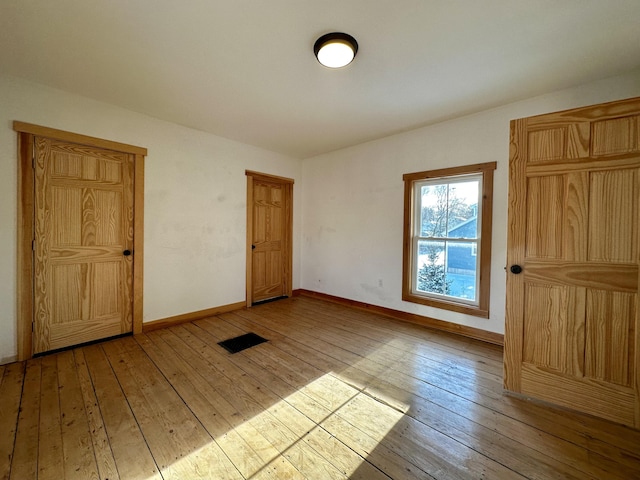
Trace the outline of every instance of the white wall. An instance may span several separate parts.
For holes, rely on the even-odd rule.
[[[17,165],[16,134],[12,129],[12,121],[17,120],[148,148],[145,170],[145,225],[144,322],[242,301],[245,299],[246,169],[294,178],[294,232],[293,287],[299,287],[301,218],[301,165],[299,160],[162,121],[105,104],[13,78],[0,75],[0,364],[14,360],[17,353],[16,320],[16,239]]]
[[[509,119],[640,95],[640,69],[630,74],[519,102],[489,111],[305,160],[302,164],[298,160],[155,119],[126,110],[6,76],[0,77],[0,365],[16,357],[16,203],[17,165],[16,136],[11,123],[18,120],[148,148],[145,176],[145,257],[144,322],[236,302],[244,300],[246,187],[245,168],[294,178],[294,286],[502,333],[504,322],[508,139]],[[402,175],[409,172],[497,160],[495,187],[490,318],[486,320],[408,303],[401,300],[403,190]]]
[[[629,74],[511,104],[506,106],[308,159],[303,162],[303,178],[307,179],[303,193],[302,288],[504,334],[506,262],[509,120],[517,118],[636,96],[640,96],[640,69]],[[403,205],[403,174],[419,171],[492,161],[498,162],[495,174],[492,251],[490,319],[484,319],[401,301]]]

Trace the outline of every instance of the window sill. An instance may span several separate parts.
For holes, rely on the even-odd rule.
[[[482,308],[452,301],[437,300],[409,293],[403,293],[402,298],[403,301],[420,304],[432,307],[484,318],[489,318],[489,313],[488,308]]]

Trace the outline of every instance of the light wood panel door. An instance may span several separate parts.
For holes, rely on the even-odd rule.
[[[248,207],[250,211],[248,217],[248,266],[247,270],[248,286],[248,304],[284,296],[292,296],[291,279],[291,262],[292,212],[291,208],[293,180],[285,179],[248,172]]]
[[[34,154],[35,183],[34,300],[34,321],[33,354],[108,337],[132,331],[133,237],[133,155],[109,150],[41,137],[35,137]]]
[[[638,298],[640,252],[640,103],[639,98],[517,120],[511,123],[507,297],[505,348],[505,385],[506,389],[640,428],[640,330]]]

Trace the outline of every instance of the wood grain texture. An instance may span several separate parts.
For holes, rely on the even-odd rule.
[[[640,368],[637,332],[640,328],[640,316],[637,309],[640,269],[640,152],[637,141],[637,126],[640,110],[640,98],[513,121],[510,169],[508,263],[523,266],[522,275],[509,274],[507,278],[507,310],[505,342],[505,386],[510,390],[604,417],[631,426],[640,427],[640,388],[637,381]]]
[[[14,363],[0,369],[0,433],[0,453],[0,478],[4,479],[8,479],[10,473],[13,454],[13,447],[18,421],[20,402],[24,380],[24,364],[20,363]]]
[[[13,455],[11,465],[10,480],[34,479],[38,477],[38,454],[40,434],[39,426],[40,414],[42,366],[40,358],[25,362],[25,374],[20,405],[20,410],[13,448]]]
[[[282,184],[262,183],[254,179],[253,192],[253,223],[252,230],[253,234],[252,243],[253,256],[252,263],[252,277],[253,287],[252,297],[255,302],[284,295],[282,253],[283,225],[282,221],[283,215]]]
[[[407,322],[475,339],[497,345],[503,345],[503,335],[497,333],[466,326],[460,324],[444,321],[421,315],[409,313],[397,310],[348,299],[319,292],[303,289],[294,290],[294,295],[301,295],[309,297],[316,298],[343,305],[371,312]]]
[[[525,365],[522,370],[523,390],[535,397],[542,398],[551,397],[556,404],[582,411],[590,411],[594,410],[598,412],[598,416],[621,424],[627,424],[633,420],[635,399],[633,393],[628,389],[602,388],[601,383],[590,380],[584,381],[577,380],[569,376],[549,375],[548,370],[530,365]]]
[[[594,156],[639,152],[638,138],[637,134],[639,115],[633,115],[593,122],[593,134],[592,147]]]
[[[242,478],[237,470],[197,419],[140,348],[128,348],[125,342],[110,342],[104,346],[112,367],[125,394],[142,432],[162,475],[168,477],[201,479],[218,478]]]
[[[129,401],[126,397],[103,349],[97,346],[91,346],[80,350],[86,360],[96,398],[118,473],[122,479],[162,479],[160,473],[139,425],[138,420],[134,415]]]
[[[527,260],[527,268],[522,277],[529,281],[565,285],[569,283],[575,286],[600,289],[614,289],[618,291],[633,293],[637,291],[639,267],[633,264],[620,264],[608,265],[600,263],[557,261],[544,261],[532,260]]]
[[[604,420],[507,396],[502,390],[502,351],[500,347],[402,322],[374,313],[304,296],[296,297],[219,315],[133,337],[128,337],[28,361],[23,377],[24,362],[4,367],[4,380],[12,368],[20,405],[16,430],[6,442],[13,446],[10,479],[72,478],[80,473],[66,467],[83,466],[84,478],[112,478],[113,471],[122,479],[186,478],[381,479],[474,479],[478,478],[593,479],[621,480],[640,476],[640,432]],[[217,345],[219,340],[250,331],[262,335],[270,341],[233,356]],[[0,412],[16,402],[16,395],[3,396],[5,382],[0,383]],[[536,382],[536,368],[524,375],[524,382]]]
[[[528,196],[526,218],[526,256],[538,259],[563,259],[564,228],[565,222],[564,217],[565,211],[565,189],[564,178],[560,176],[549,176],[544,178],[536,177],[529,179],[527,190]]]
[[[209,433],[215,439],[232,462],[245,477],[250,477],[262,469],[264,460],[272,458],[277,452],[264,452],[264,445],[247,435],[241,428],[234,428],[239,423],[233,420],[233,414],[238,412],[215,387],[215,383],[209,382],[207,372],[208,366],[193,352],[176,337],[167,338],[166,331],[139,338],[139,343],[164,374],[176,379],[175,388],[190,406]],[[176,357],[172,346],[178,347],[182,353],[181,357]],[[263,452],[267,455],[259,455]]]
[[[133,248],[133,226],[130,211],[133,203],[132,160],[128,154],[46,139],[38,139],[36,145],[36,253],[35,274],[37,284],[35,300],[40,312],[36,319],[35,337],[36,353],[132,331],[131,259],[122,255],[123,250]]]
[[[527,185],[526,169],[527,133],[527,118],[510,121],[508,219],[507,252],[507,269],[515,265],[521,266],[525,260],[526,248],[526,225],[527,203],[524,197],[520,192],[526,191]],[[524,310],[525,301],[524,280],[522,276],[511,276],[507,273],[505,316],[504,355],[504,385],[506,389],[517,392],[521,392],[521,379],[520,368],[523,356]]]
[[[403,181],[409,181],[418,180],[426,178],[437,178],[441,177],[475,173],[481,173],[488,170],[495,170],[496,166],[496,162],[488,162],[484,163],[454,167],[425,171],[411,173],[403,175]]]
[[[529,131],[528,138],[528,150],[527,154],[529,163],[534,164],[538,162],[553,161],[565,159],[583,159],[589,156],[591,140],[591,123],[587,121],[581,122],[554,122],[550,125],[545,125],[546,128],[533,128]]]
[[[636,317],[637,301],[637,295],[618,291],[607,291],[590,289],[587,296],[586,311],[586,320],[585,373],[589,378],[628,387],[633,387],[633,378],[631,374],[634,370],[635,350],[634,326],[633,321]]]
[[[122,152],[146,156],[148,150],[145,148],[107,140],[55,129],[18,121],[13,121],[13,128],[15,131],[29,134],[33,136],[37,136],[51,138],[84,145],[90,145],[101,148]]]
[[[62,433],[63,420],[61,416],[60,395],[58,380],[57,356],[49,356],[42,359],[41,367],[42,369],[39,393],[40,397],[39,428],[39,438],[37,452],[38,479],[45,479],[58,480],[65,477],[65,468]]]
[[[435,170],[403,174],[404,186],[403,248],[402,293],[402,300],[489,319],[491,264],[491,248],[493,204],[493,172],[496,168],[496,161],[487,163],[461,166]],[[415,242],[414,225],[415,212],[414,197],[415,182],[420,180],[478,173],[482,174],[482,203],[479,218],[481,218],[481,230],[479,234],[479,273],[477,299],[479,304],[473,305],[458,301],[454,298],[439,298],[414,293],[415,255],[413,246]]]
[[[246,171],[247,179],[247,259],[246,274],[247,296],[246,301],[248,308],[255,302],[277,297],[292,295],[292,264],[293,180],[275,176]]]
[[[567,133],[565,128],[551,128],[551,129],[532,131],[529,132],[528,145],[528,162],[534,162],[554,160],[564,158],[566,153]]]
[[[563,242],[562,249],[564,258],[573,262],[584,262],[587,260],[588,242],[588,230],[589,226],[587,204],[588,206],[589,186],[589,174],[586,172],[568,173],[565,178],[566,184],[566,198],[564,206],[565,212],[565,221],[562,234],[563,238]]]
[[[35,276],[37,285],[35,299],[38,310],[35,323],[35,353],[125,333],[132,330],[132,258],[121,255],[124,250],[133,248],[133,186],[131,176],[133,172],[133,161],[130,155],[88,146],[65,143],[54,140],[37,138],[36,143],[36,249]]]
[[[134,278],[128,280],[131,294],[121,302],[123,306],[133,303],[133,313],[122,317],[122,328],[129,331],[135,315],[136,328],[141,332],[142,318],[143,182],[145,149],[19,122],[14,122],[14,129],[19,132],[18,163],[19,167],[18,210],[20,220],[18,230],[18,329],[19,359],[30,358],[34,351],[32,339],[32,323],[40,323],[33,328],[37,335],[48,335],[50,329],[42,326],[42,320],[52,313],[47,301],[33,299],[33,290],[43,295],[45,279],[41,274],[38,279],[32,274],[35,270],[32,254],[32,245],[37,234],[51,233],[47,229],[33,230],[37,221],[43,222],[52,220],[36,213],[36,198],[40,198],[41,204],[47,200],[42,194],[38,197],[35,187],[32,163],[44,162],[43,155],[51,158],[52,202],[53,232],[51,236],[62,248],[54,253],[53,258],[69,263],[74,258],[81,258],[77,249],[66,248],[78,244],[78,235],[85,244],[102,243],[112,245],[121,222],[129,244],[128,249],[134,250],[133,235],[139,242],[139,255],[130,260],[129,276],[134,265]],[[124,181],[127,192],[135,187],[135,208],[138,218],[131,229],[130,225],[134,220],[134,207],[121,211],[114,204],[127,201],[132,206],[133,198],[115,198],[113,192],[106,192],[100,189],[82,189],[82,183],[90,182],[113,186]],[[77,277],[68,277],[60,280],[77,293]],[[122,170],[123,151],[126,158],[129,154],[136,159]],[[104,257],[110,255],[107,248],[93,248],[93,253]],[[50,252],[39,252],[40,261],[50,262]],[[67,339],[73,332],[59,332],[60,339]],[[86,217],[84,232],[81,222],[68,220]],[[48,151],[34,152],[34,144]],[[85,247],[87,253],[91,253],[92,247]]]
[[[81,391],[89,429],[91,436],[92,445],[95,456],[95,460],[101,480],[116,480],[120,479],[103,420],[84,354],[83,350],[74,350],[75,369],[77,373],[78,380]],[[91,448],[85,449],[90,452]]]
[[[134,193],[133,200],[134,204],[130,213],[133,217],[133,283],[132,287],[133,295],[133,320],[133,333],[137,334],[142,332],[143,315],[144,247],[144,177],[145,157],[141,154],[134,155],[133,185]]]
[[[493,169],[483,170],[482,193],[482,200],[481,215],[482,219],[480,232],[481,244],[479,251],[480,259],[480,272],[478,297],[479,303],[479,316],[484,316],[486,311],[486,318],[489,318],[489,311],[491,296],[490,288],[491,282],[491,264],[493,229],[493,190],[494,178]],[[497,167],[497,163],[493,163],[494,169]]]
[[[571,159],[582,159],[589,156],[589,150],[591,135],[591,124],[587,121],[582,122],[576,122],[568,124],[567,129],[568,136],[567,141],[567,157]]]
[[[253,175],[249,172],[247,172],[246,201],[246,248],[245,299],[246,307],[249,308],[253,305],[253,278],[252,274],[253,268],[253,246],[252,242],[253,236],[253,209],[249,207],[253,205]]]
[[[34,269],[32,273],[34,314],[33,320],[33,350],[30,354],[47,350],[51,348],[49,342],[50,330],[51,306],[48,301],[47,290],[47,275],[50,265],[48,242],[40,242],[38,247],[37,239],[46,239],[50,233],[47,212],[47,194],[49,182],[49,176],[43,174],[47,164],[46,160],[50,151],[50,141],[44,138],[34,138],[34,148],[35,170],[41,172],[39,182],[36,175],[34,198],[35,232],[32,240],[34,247]]]
[[[574,313],[569,305],[569,292],[566,287],[528,284],[526,290],[524,328],[524,336],[527,341],[524,346],[523,355],[523,362],[546,367],[560,371],[565,371],[564,365],[567,353],[565,340],[567,337],[565,329],[569,322],[566,316]]]
[[[146,333],[156,330],[189,322],[213,316],[232,311],[241,309],[245,307],[245,302],[238,302],[232,304],[224,305],[189,313],[151,321],[143,323],[143,332]]]
[[[637,264],[639,247],[637,240],[638,219],[640,207],[640,168],[617,170],[606,172],[595,172],[591,174],[589,215],[588,260],[611,263]]]
[[[557,125],[573,124],[577,123],[599,121],[607,119],[637,115],[637,113],[640,109],[640,97],[635,97],[602,104],[598,104],[555,112],[551,114],[542,114],[526,118],[531,129],[547,128]]]
[[[32,356],[32,329],[34,317],[33,290],[33,273],[34,263],[32,242],[35,237],[34,225],[35,199],[34,194],[35,185],[33,171],[33,150],[34,144],[33,137],[26,133],[18,133],[18,152],[17,167],[18,183],[17,216],[17,289],[18,297],[17,314],[18,360],[26,360]]]
[[[63,438],[64,478],[81,480],[98,479],[99,475],[89,426],[89,422],[75,364],[74,353],[70,351],[61,353],[57,356],[58,372],[58,382],[61,422],[61,434]]]

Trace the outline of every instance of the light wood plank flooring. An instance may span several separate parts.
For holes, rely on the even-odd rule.
[[[404,323],[308,297],[297,297],[133,337],[124,338],[0,367],[0,478],[25,479],[339,479],[608,479],[640,479],[640,432],[608,422],[505,395],[502,390],[502,350],[498,347]],[[216,342],[251,331],[270,341],[231,356]]]

